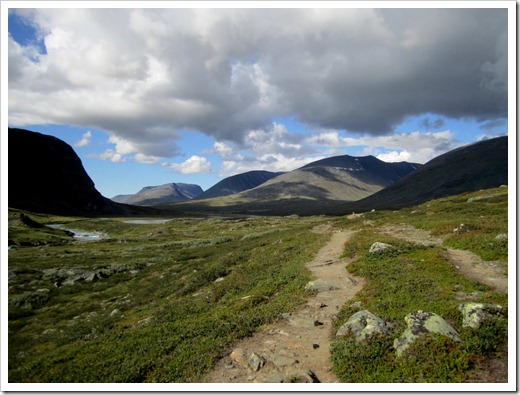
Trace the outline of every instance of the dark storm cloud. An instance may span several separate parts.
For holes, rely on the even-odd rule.
[[[22,13],[38,30],[48,52],[44,55],[9,38],[9,121],[15,124],[60,123],[90,126],[106,130],[145,155],[164,155],[163,142],[168,141],[170,151],[177,149],[172,143],[180,129],[199,130],[221,141],[226,140],[241,144],[249,131],[271,129],[273,117],[289,116],[316,127],[379,135],[387,134],[408,116],[425,113],[490,122],[507,116],[507,9],[221,9],[217,10],[145,9],[39,9]]]

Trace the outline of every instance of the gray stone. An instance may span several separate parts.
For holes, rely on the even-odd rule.
[[[251,368],[256,372],[257,371],[265,365],[266,361],[264,358],[255,353],[252,353],[248,360],[248,363]]]
[[[279,373],[273,373],[269,375],[264,378],[263,383],[282,383],[284,379],[282,375]]]
[[[366,310],[362,310],[352,315],[345,324],[340,327],[336,334],[336,337],[342,337],[351,334],[355,337],[356,341],[360,341],[368,339],[374,336],[388,336],[390,333],[387,323],[379,317]]]
[[[493,319],[497,316],[503,316],[503,306],[484,303],[467,302],[459,305],[458,310],[462,313],[463,319],[463,327],[470,327],[476,329],[480,328],[484,323]]]
[[[281,353],[274,353],[272,356],[271,360],[274,365],[278,367],[283,367],[292,365],[296,363],[296,358],[280,354]]]
[[[299,371],[293,372],[291,373],[281,381],[284,383],[320,383],[320,381],[315,374],[315,373],[309,370],[301,370]]]
[[[376,242],[372,244],[369,250],[369,253],[377,253],[385,250],[394,249],[394,245],[393,247],[392,245],[380,242]]]
[[[468,232],[468,227],[464,224],[460,224],[460,226],[454,229],[452,233],[459,234]]]
[[[500,241],[507,241],[508,239],[508,234],[506,233],[502,233],[498,235],[495,238],[495,240]]]
[[[324,281],[325,280],[317,279],[319,280],[309,281],[305,287],[305,290],[315,291],[320,292],[324,292],[329,291],[334,289],[336,288],[332,285]]]
[[[434,313],[433,313],[420,310],[409,314],[405,318],[405,322],[407,323],[408,327],[399,338],[395,340],[393,345],[396,350],[398,357],[421,335],[429,333],[436,333],[450,338],[456,341],[461,341],[461,338],[458,332],[441,317]]]
[[[119,309],[115,309],[110,313],[110,317],[114,317],[122,315],[121,311]]]

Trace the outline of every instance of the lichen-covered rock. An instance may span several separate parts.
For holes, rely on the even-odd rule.
[[[372,244],[369,250],[369,253],[377,253],[386,250],[394,249],[394,245],[393,247],[392,245],[380,242],[376,242]]]
[[[460,226],[454,229],[453,232],[453,233],[458,234],[460,234],[468,232],[468,229],[467,225],[463,224],[460,224]]]
[[[314,291],[319,292],[324,292],[329,291],[335,289],[335,287],[321,279],[317,279],[309,282],[306,284],[305,289],[306,290]]]
[[[494,319],[494,317],[503,315],[504,310],[502,306],[484,303],[466,302],[458,306],[458,310],[462,313],[463,319],[463,327],[470,327],[476,329],[480,328],[484,322]]]
[[[508,234],[506,233],[500,233],[502,234],[498,234],[495,238],[495,240],[500,241],[507,241],[508,239]]]
[[[252,353],[248,359],[248,363],[252,370],[256,372],[257,371],[265,365],[266,361],[264,358],[255,353]]]
[[[351,334],[355,337],[356,341],[360,341],[368,339],[375,336],[388,336],[390,332],[388,325],[383,319],[366,310],[362,310],[352,315],[345,324],[340,327],[336,334],[336,337],[342,337]]]
[[[456,341],[461,341],[460,334],[440,316],[434,313],[433,313],[420,310],[409,314],[405,318],[405,322],[407,323],[408,327],[399,338],[395,339],[393,346],[396,350],[398,357],[421,335],[429,333],[436,333],[450,338]]]

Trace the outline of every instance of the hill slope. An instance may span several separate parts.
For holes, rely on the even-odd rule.
[[[119,195],[112,198],[112,200],[117,202],[138,205],[150,205],[167,203],[190,200],[200,195],[203,191],[200,185],[180,183],[169,183],[157,186],[148,186],[143,188],[135,194],[131,195]]]
[[[218,198],[193,201],[176,206],[180,210],[204,212],[212,211],[241,213],[246,214],[298,214],[321,213],[325,208],[337,205],[342,202],[359,200],[378,191],[419,167],[420,165],[406,162],[396,163],[387,163],[370,156],[356,158],[348,155],[344,155],[313,162],[293,171],[282,174],[265,182],[257,187],[239,193]]]
[[[479,142],[450,151],[433,159],[418,169],[377,193],[359,201],[347,204],[337,208],[337,212],[364,211],[374,209],[394,209],[419,204],[430,200],[462,193],[496,187],[508,183],[508,140],[506,136]]]
[[[274,172],[260,170],[256,171],[252,171],[228,177],[222,180],[195,198],[198,199],[204,199],[230,195],[254,188],[273,178],[283,174],[282,172]]]
[[[118,214],[140,214],[144,211],[130,206],[119,204],[104,197],[97,191],[93,182],[84,169],[80,159],[70,145],[55,137],[22,129],[8,128],[8,203],[9,207],[37,212],[64,215],[83,215],[88,216]]]

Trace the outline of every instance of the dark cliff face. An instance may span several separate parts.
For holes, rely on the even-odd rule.
[[[10,207],[45,213],[68,215],[87,215],[108,214],[124,211],[121,206],[104,197],[96,190],[93,182],[84,169],[81,160],[70,146],[58,138],[22,129],[9,128],[8,135],[8,203]]]

